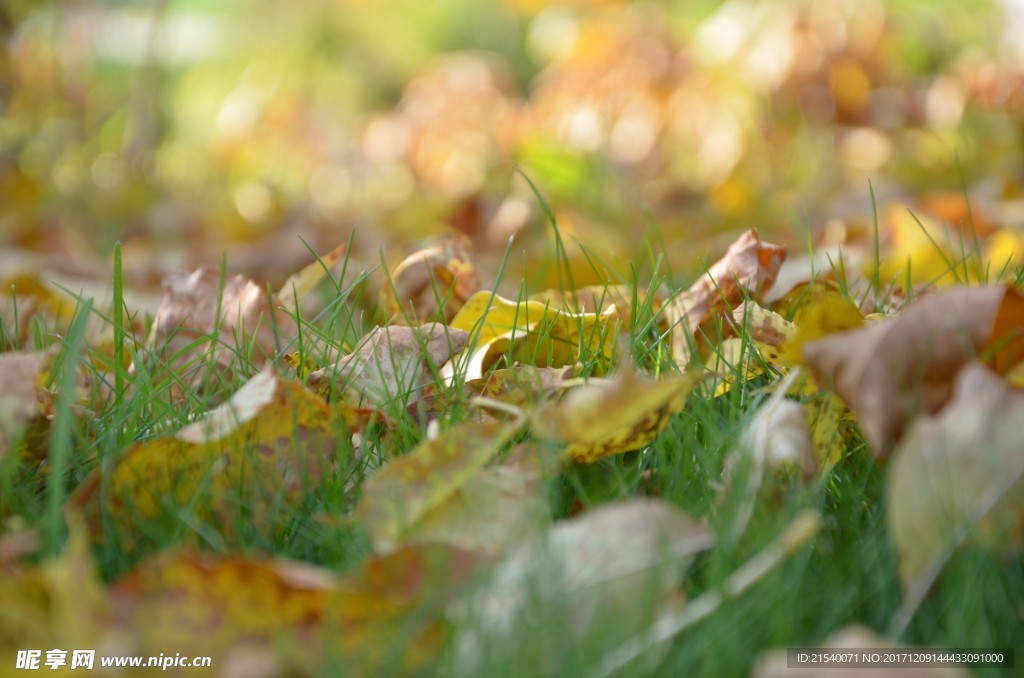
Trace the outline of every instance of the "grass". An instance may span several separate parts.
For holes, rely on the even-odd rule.
[[[721,590],[738,569],[772,543],[797,513],[810,507],[822,516],[822,532],[813,542],[773,568],[752,590],[721,602],[712,612],[677,637],[652,672],[657,675],[744,676],[760,653],[774,647],[816,645],[841,627],[857,622],[884,634],[901,602],[895,559],[885,520],[887,464],[876,462],[855,430],[842,459],[834,468],[806,481],[783,474],[770,479],[756,498],[752,522],[738,539],[725,540],[696,559],[686,572],[684,589],[690,600]],[[184,427],[213,404],[235,391],[258,370],[251,346],[235,354],[229,369],[215,369],[211,337],[199,337],[188,348],[209,343],[204,383],[192,390],[166,363],[154,358],[126,319],[118,248],[113,269],[113,314],[103,317],[88,301],[81,304],[62,341],[57,341],[33,318],[31,346],[12,345],[22,327],[0,327],[0,335],[11,348],[61,347],[51,370],[57,393],[45,460],[25,454],[0,459],[0,503],[3,519],[39,529],[45,536],[45,556],[57,554],[64,540],[63,503],[95,469],[101,469],[99,493],[107,493],[111,471],[132,444],[153,439]],[[138,522],[135,538],[126,543],[110,538],[94,549],[99,573],[113,581],[157,551],[182,543],[205,552],[263,554],[308,561],[342,573],[353,569],[371,553],[370,541],[350,516],[362,482],[390,459],[406,453],[427,435],[421,422],[399,398],[384,409],[396,428],[390,435],[371,429],[357,453],[344,426],[336,429],[339,463],[306,485],[299,497],[262,497],[257,507],[245,503],[251,488],[236,487],[234,510],[215,521],[203,508],[215,490],[210,468],[189,489],[187,503],[168,497],[155,519]],[[697,516],[711,516],[712,527],[724,534],[723,519],[714,509],[725,460],[764,399],[772,376],[742,380],[746,367],[739,363],[731,375],[736,387],[716,398],[710,383],[699,388],[649,449],[606,458],[591,465],[571,465],[547,481],[553,520],[614,500],[653,494]],[[1024,646],[1024,566],[974,546],[961,549],[898,641],[912,645],[987,648]],[[337,349],[350,350],[372,322],[374,309],[359,302],[361,279],[345,290],[331,278],[331,299],[313,319],[300,321],[297,343],[285,345],[269,362],[283,370],[283,354],[293,352],[317,365],[331,361]],[[622,280],[631,287],[631,359],[654,375],[673,372],[667,332],[649,296],[640,291],[641,272],[634,270]],[[549,674],[580,675],[612,649],[595,639],[590,647],[573,646],[562,629],[537,620],[536,638],[562,638],[561,665],[544,667]],[[75,416],[77,374],[83,368],[90,370],[96,403],[98,383],[110,387],[93,418]],[[97,320],[113,332],[111,351],[86,350],[86,325]],[[456,401],[445,414],[447,427],[468,417],[473,410]],[[559,234],[555,266],[571,278],[564,242]],[[660,286],[660,259],[652,254],[649,290]],[[489,666],[488,674],[520,674],[521,666]],[[101,520],[109,535],[120,518],[104,510]],[[400,634],[390,640],[396,660],[406,651]],[[188,397],[181,405],[172,401],[172,389],[185,386]],[[597,357],[581,354],[585,374],[597,368]],[[752,342],[744,335],[746,358],[755,359]],[[130,358],[137,367],[132,375],[123,368]],[[447,654],[439,665],[451,667],[454,655]],[[977,675],[1000,675],[999,670],[979,670]],[[886,281],[875,280],[877,295]]]

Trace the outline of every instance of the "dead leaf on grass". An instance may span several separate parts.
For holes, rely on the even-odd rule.
[[[469,239],[461,235],[450,235],[410,255],[391,271],[390,279],[382,289],[381,306],[396,321],[430,322],[435,321],[448,322],[481,286],[478,271],[473,261]]]
[[[0,652],[12,658],[17,650],[29,648],[76,647],[104,647],[116,649],[117,638],[112,629],[113,611],[95,567],[87,534],[80,517],[71,512],[68,516],[69,536],[60,555],[36,565],[25,563],[0,563],[0,597],[5,602],[0,608]]]
[[[475,340],[474,349],[466,368],[465,379],[479,378],[502,360],[511,367],[521,363],[542,367],[561,367],[595,359],[595,370],[599,372],[609,367],[615,358],[619,331],[622,325],[618,309],[613,305],[606,306],[600,313],[570,313],[534,300],[517,302],[483,291],[473,296],[453,319],[451,326],[471,333]]]
[[[94,537],[102,540],[102,511],[107,512],[124,545],[137,540],[140,521],[155,520],[168,511],[187,511],[216,526],[224,538],[232,534],[241,520],[271,531],[284,528],[268,524],[270,509],[286,499],[299,497],[307,486],[316,482],[351,451],[346,435],[365,423],[361,412],[329,405],[299,383],[280,379],[269,367],[248,382],[226,402],[173,436],[137,444],[129,449],[104,482],[98,469],[82,483],[71,503],[87,508]],[[245,518],[238,512],[245,506]]]
[[[49,394],[38,386],[38,374],[49,354],[45,352],[15,352],[0,355],[0,459],[4,458],[13,444],[21,440],[27,427],[32,421],[41,419],[43,415],[40,409],[40,398],[49,399]]]
[[[1024,533],[1024,453],[1020,423],[1024,418],[1024,391],[1010,387],[998,376],[980,364],[972,364],[963,369],[957,381],[952,399],[936,416],[919,418],[908,432],[895,457],[888,490],[888,514],[890,530],[899,561],[899,578],[910,600],[921,599],[958,545],[971,538],[999,551],[1021,550]]]
[[[701,379],[692,373],[681,376],[667,376],[656,380],[626,371],[612,379],[592,381],[569,392],[563,399],[547,403],[532,414],[530,427],[537,436],[565,444],[564,457],[575,462],[591,463],[604,457],[642,448],[650,444],[666,426],[671,417],[682,411],[691,390]]]
[[[702,324],[717,313],[727,311],[740,304],[747,298],[756,298],[771,285],[786,255],[785,248],[762,241],[754,229],[745,233],[732,244],[726,254],[712,266],[686,291],[666,303],[666,310],[672,330],[672,346],[674,361],[683,369],[691,363],[690,341]]]
[[[856,414],[864,434],[877,456],[886,456],[917,412],[932,413],[948,401],[958,372],[964,365],[981,355],[1001,374],[1018,364],[1024,355],[1024,297],[1013,288],[999,286],[978,288],[960,287],[937,292],[908,306],[892,319],[860,329],[830,335],[803,345],[803,357],[821,383],[832,385]]]
[[[176,399],[184,395],[183,384],[190,388],[199,388],[208,377],[203,367],[211,354],[217,370],[227,372],[239,364],[239,358],[251,356],[253,365],[261,368],[298,331],[293,318],[276,308],[276,304],[264,289],[251,280],[240,275],[222,278],[220,271],[209,268],[201,268],[191,273],[174,274],[164,280],[165,295],[155,317],[147,345],[154,353],[159,365],[175,376],[175,384],[172,390]]]
[[[144,562],[112,587],[122,624],[133,631],[143,651],[150,653],[210,655],[216,664],[255,648],[272,648],[271,656],[283,671],[310,675],[324,672],[323,659],[342,661],[352,675],[379,675],[396,670],[403,674],[422,669],[435,658],[447,634],[441,608],[472,572],[476,562],[471,554],[438,545],[407,548],[387,556],[370,558],[355,570],[343,576],[309,564],[294,561],[170,552]]]
[[[497,555],[509,547],[539,533],[551,516],[546,487],[539,473],[502,465],[484,469],[467,481],[440,504],[426,512],[418,522],[407,531],[403,538],[406,543],[443,543],[478,552]]]
[[[478,675],[487,666],[516,666],[523,674],[543,673],[543,667],[559,666],[558,659],[568,644],[576,648],[606,649],[645,630],[668,606],[679,600],[677,591],[683,565],[714,542],[708,529],[673,505],[653,499],[636,499],[598,507],[575,519],[558,523],[543,535],[517,548],[497,567],[489,581],[469,599],[452,607],[451,615],[457,626],[455,675]]]
[[[443,364],[462,349],[469,337],[468,333],[435,322],[418,327],[390,326],[377,328],[364,337],[354,352],[344,357],[335,364],[310,373],[310,382],[327,391],[336,390],[345,402],[357,406],[387,407],[397,401],[404,405],[412,397],[419,397],[426,385],[433,382]]]
[[[353,514],[366,529],[377,552],[393,551],[407,534],[414,532],[418,523],[433,509],[440,506],[482,471],[517,429],[519,425],[494,422],[465,422],[452,427],[433,440],[425,440],[405,456],[394,459],[363,483],[361,498]]]

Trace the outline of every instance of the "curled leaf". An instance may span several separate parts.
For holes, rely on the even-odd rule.
[[[675,361],[683,369],[691,362],[690,340],[702,324],[717,313],[728,310],[740,304],[748,297],[755,297],[771,285],[786,255],[785,248],[762,241],[755,230],[749,230],[737,239],[722,258],[713,265],[689,289],[667,303],[666,308],[672,329],[672,348]]]
[[[410,255],[391,271],[390,279],[382,291],[382,307],[394,317],[416,322],[437,321],[450,321],[471,296],[480,289],[479,275],[472,259],[469,239],[461,235],[451,235]]]
[[[587,361],[594,361],[597,372],[607,368],[615,357],[621,320],[615,304],[608,305],[599,313],[588,312],[572,313],[535,301],[515,302],[487,292],[479,292],[470,299],[452,322],[452,326],[470,332],[475,339],[473,353],[469,360],[466,375],[468,379],[478,378],[503,359],[507,365],[528,364],[540,367],[561,367]]]
[[[803,357],[820,382],[831,385],[855,412],[865,436],[878,456],[887,455],[917,412],[936,412],[949,398],[958,372],[966,364],[980,355],[999,372],[1005,372],[1020,362],[1024,354],[1024,297],[1012,288],[1000,287],[961,287],[940,291],[908,306],[892,319],[860,329],[834,334],[803,345]]]

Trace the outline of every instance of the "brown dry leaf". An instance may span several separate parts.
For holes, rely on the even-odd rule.
[[[38,565],[31,566],[14,563],[0,564],[0,597],[4,602],[0,609],[0,653],[12,659],[17,650],[31,648],[109,648],[112,654],[118,653],[117,637],[113,630],[113,611],[95,568],[87,534],[80,516],[70,512],[68,516],[69,536],[61,554]]]
[[[288,314],[279,310],[277,300],[270,298],[264,289],[251,280],[240,275],[222,279],[217,269],[201,268],[189,274],[174,274],[164,279],[165,296],[155,317],[147,345],[155,354],[159,364],[175,376],[174,396],[179,399],[183,394],[181,383],[196,389],[209,377],[203,369],[211,352],[217,370],[229,371],[251,354],[253,366],[261,367],[298,332],[295,322]]]
[[[245,520],[271,532],[284,526],[271,524],[271,508],[297,496],[320,479],[324,472],[352,452],[346,434],[365,423],[361,413],[330,405],[297,382],[282,380],[268,367],[224,403],[199,420],[180,430],[175,436],[141,443],[131,447],[105,480],[97,471],[84,481],[72,500],[73,505],[86,507],[94,537],[102,540],[102,512],[106,511],[124,546],[140,537],[140,521],[159,519],[166,512],[194,512],[204,524],[216,525],[224,537],[232,535],[239,521]]]
[[[537,436],[565,444],[564,457],[575,462],[590,463],[604,457],[642,448],[650,444],[664,428],[672,416],[682,411],[690,391],[701,379],[694,373],[681,376],[671,376],[655,380],[626,371],[611,380],[595,380],[568,393],[562,400],[544,405],[531,415],[531,428]]]
[[[340,392],[344,401],[356,406],[367,404],[376,407],[388,406],[398,401],[403,405],[412,397],[418,397],[425,386],[434,381],[442,365],[464,347],[469,337],[467,332],[437,323],[431,323],[418,327],[390,326],[377,328],[364,337],[355,351],[332,365],[313,372],[309,381],[324,390]]]
[[[42,419],[42,413],[39,398],[49,399],[49,394],[37,386],[37,376],[49,354],[45,352],[17,352],[0,354],[0,459],[4,458],[13,444],[21,440],[30,421]]]
[[[666,303],[666,309],[672,330],[672,346],[674,359],[681,369],[687,367],[691,360],[690,340],[704,322],[720,312],[727,311],[743,302],[748,296],[755,298],[763,291],[770,287],[786,255],[785,248],[761,241],[756,230],[750,230],[738,238],[730,247],[724,257],[711,266],[707,272],[685,292]]]
[[[826,678],[901,678],[905,676],[914,676],[918,678],[966,678],[972,674],[965,669],[953,667],[909,668],[903,666],[884,668],[876,666],[842,667],[790,668],[787,650],[773,650],[758,657],[752,670],[751,678],[798,678],[811,675]],[[864,651],[876,651],[883,654],[887,651],[900,650],[912,651],[877,635],[869,629],[854,624],[842,629],[823,641],[820,647],[829,651],[858,650],[857,655]]]
[[[449,235],[437,242],[410,255],[391,271],[390,279],[382,291],[381,306],[396,321],[409,321],[418,323],[433,321],[449,322],[471,296],[481,288],[479,276],[471,255],[471,245],[469,239],[462,235]]]
[[[425,440],[408,454],[393,460],[363,483],[361,497],[354,514],[366,529],[377,552],[392,551],[429,511],[443,504],[484,468],[518,429],[518,424],[467,422],[452,427],[433,440]]]
[[[934,412],[947,401],[959,369],[977,356],[984,356],[997,371],[1004,372],[1019,363],[1024,354],[1024,297],[1013,288],[999,287],[961,287],[940,291],[908,306],[894,318],[865,328],[831,335],[803,345],[803,358],[821,383],[832,386],[856,414],[865,436],[877,456],[887,455],[916,412]]]
[[[423,670],[435,657],[448,632],[441,608],[457,591],[476,566],[471,554],[438,545],[404,549],[388,556],[371,558],[353,572],[341,577],[325,569],[294,561],[201,556],[179,552],[166,553],[140,565],[134,572],[116,583],[113,590],[123,626],[134,631],[144,653],[210,655],[215,667],[256,648],[273,648],[269,657],[279,668],[273,675],[295,672],[305,675],[323,673],[323,660],[343,661],[348,675],[380,675]]]
[[[540,474],[506,466],[495,466],[483,470],[468,480],[442,503],[426,512],[422,517],[402,538],[407,543],[444,543],[472,551],[495,555],[516,544],[539,533],[550,517],[550,507],[545,486]]]
[[[957,381],[952,399],[936,416],[918,418],[900,445],[889,482],[888,501],[889,527],[898,557],[900,580],[910,599],[920,599],[931,585],[955,548],[971,535],[1000,550],[1019,550],[1024,540],[1024,449],[1020,423],[1024,418],[1024,391],[1010,387],[997,375],[979,364],[972,364],[963,369]]]
[[[599,507],[571,520],[558,523],[544,535],[515,549],[496,569],[489,581],[469,599],[450,609],[457,628],[455,676],[488,675],[488,668],[516,666],[523,675],[542,675],[543,667],[558,666],[557,659],[568,645],[579,650],[589,648],[597,653],[645,630],[674,599],[683,565],[714,542],[709,529],[669,503],[650,499],[635,499]]]

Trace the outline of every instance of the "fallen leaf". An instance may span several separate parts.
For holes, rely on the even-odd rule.
[[[837,333],[862,327],[866,321],[857,307],[840,291],[822,283],[800,286],[784,298],[778,305],[779,311],[792,316],[792,323],[795,331],[782,342],[779,363],[789,365],[794,365],[803,363],[803,346],[808,343]]]
[[[551,511],[545,486],[539,474],[505,466],[494,466],[482,470],[467,481],[440,504],[429,510],[402,536],[405,543],[444,543],[468,550],[494,555],[537,534],[549,520]]]
[[[703,323],[717,313],[728,310],[740,304],[748,297],[755,298],[763,291],[770,287],[786,255],[785,248],[762,241],[754,229],[746,232],[731,245],[725,256],[714,264],[686,291],[668,301],[665,307],[672,330],[672,347],[674,360],[681,369],[687,367],[691,361],[690,341]]]
[[[417,327],[393,326],[377,328],[364,337],[354,352],[344,357],[335,364],[315,371],[310,376],[310,382],[326,390],[338,390],[346,402],[358,406],[365,402],[375,407],[385,407],[398,401],[404,407],[409,397],[418,396],[426,385],[434,381],[442,365],[465,345],[470,335],[464,331],[437,323],[433,323]]]
[[[168,512],[194,514],[203,522],[216,526],[222,537],[230,537],[241,523],[251,523],[271,533],[285,528],[274,524],[272,508],[296,499],[352,451],[345,434],[363,422],[360,415],[340,406],[331,406],[297,382],[282,380],[268,367],[234,394],[228,401],[173,436],[132,445],[104,480],[98,469],[84,481],[72,499],[72,505],[86,507],[93,535],[102,540],[105,512],[123,544],[131,544],[144,535],[139,525],[160,518]]]
[[[22,439],[27,426],[34,420],[42,417],[39,398],[49,398],[48,393],[37,385],[37,376],[48,354],[44,352],[15,352],[0,355],[0,461],[4,458],[13,445]]]
[[[595,371],[600,372],[611,364],[615,356],[621,319],[615,305],[608,306],[599,313],[571,313],[534,301],[515,302],[487,292],[479,292],[470,299],[452,321],[451,326],[471,333],[473,350],[465,371],[465,379],[479,378],[501,360],[510,367],[520,364],[528,364],[540,367],[560,367],[583,362],[594,362]]]
[[[598,507],[575,519],[558,523],[542,536],[515,549],[471,598],[451,607],[450,615],[457,626],[455,676],[489,675],[491,669],[514,666],[522,675],[538,675],[557,667],[568,646],[581,651],[590,648],[596,653],[644,630],[674,599],[683,566],[694,556],[712,545],[713,539],[707,528],[669,503],[649,499],[636,499]]]
[[[450,326],[473,334],[479,344],[485,344],[513,330],[525,331],[534,327],[547,316],[548,308],[545,304],[535,301],[516,302],[487,291],[479,291],[470,298],[451,321]]]
[[[165,295],[154,319],[147,346],[155,355],[155,363],[174,377],[173,393],[176,399],[183,396],[182,383],[193,389],[200,387],[209,376],[203,368],[211,355],[218,370],[230,371],[233,365],[242,364],[250,357],[254,366],[261,367],[298,332],[295,322],[287,313],[279,311],[274,300],[256,283],[240,275],[222,278],[220,271],[209,268],[201,268],[189,274],[174,274],[164,280]],[[132,364],[132,372],[137,371],[139,366]]]
[[[570,367],[554,368],[535,367],[531,365],[519,365],[511,368],[491,370],[481,377],[449,386],[430,385],[425,389],[423,397],[409,407],[411,412],[435,416],[445,412],[456,403],[469,404],[472,398],[477,397],[500,403],[515,410],[524,411],[531,409],[544,399],[547,395],[561,386],[574,370]],[[478,417],[500,416],[502,412],[482,405],[474,409]]]
[[[434,321],[448,322],[481,286],[479,276],[471,255],[469,239],[461,235],[450,235],[433,244],[410,255],[394,268],[382,291],[381,306],[393,319],[418,323]]]
[[[117,636],[113,628],[113,610],[95,568],[87,533],[79,516],[71,512],[68,516],[69,536],[60,554],[37,565],[17,563],[0,563],[0,595],[5,603],[0,608],[0,652],[11,658],[18,649],[64,647],[92,648],[103,647],[117,651]]]
[[[670,376],[655,380],[626,371],[612,379],[595,381],[572,390],[562,400],[549,402],[532,413],[530,426],[536,436],[565,444],[564,457],[575,462],[591,463],[604,457],[642,448],[650,444],[664,428],[672,417],[682,411],[688,395],[700,378],[694,374]]]
[[[467,422],[451,427],[434,440],[425,440],[409,453],[391,461],[363,483],[361,497],[354,514],[367,531],[377,552],[393,551],[403,539],[431,509],[438,507],[460,490],[487,465],[518,428],[517,424],[504,424],[496,422]]]
[[[900,580],[909,598],[924,596],[957,545],[972,537],[1001,551],[1020,549],[1024,538],[1024,457],[1020,423],[1024,415],[1024,391],[1010,388],[999,376],[977,363],[962,369],[951,400],[936,416],[919,418],[910,428],[895,457],[888,490],[888,524],[898,558]]]
[[[730,541],[735,541],[744,533],[753,513],[756,500],[767,475],[780,470],[798,469],[806,475],[812,474],[816,467],[812,437],[805,409],[796,401],[786,398],[800,375],[796,370],[785,377],[765,403],[758,410],[741,434],[736,449],[729,454],[724,464],[722,488],[718,498],[720,511],[728,511],[729,517],[727,532]]]
[[[388,556],[374,557],[344,576],[305,563],[276,559],[254,559],[237,556],[202,556],[185,552],[169,552],[140,564],[134,572],[118,581],[112,591],[124,627],[132,630],[145,653],[211,655],[215,667],[249,649],[267,648],[282,671],[305,675],[323,673],[332,662],[344,662],[346,674],[365,675],[423,670],[435,658],[448,634],[442,608],[473,572],[476,560],[468,553],[437,545],[407,548]]]
[[[665,303],[665,295],[662,291],[634,287],[630,285],[593,285],[570,290],[549,289],[529,296],[529,300],[539,302],[550,308],[557,309],[570,314],[595,313],[599,315],[609,315],[614,314],[620,318],[623,327],[633,327],[633,316],[635,312],[647,308],[653,316],[659,314]],[[660,327],[664,332],[668,327]]]
[[[983,356],[998,372],[1005,372],[1020,362],[1024,354],[1024,297],[1014,289],[1001,287],[959,287],[937,292],[908,306],[894,318],[860,329],[831,335],[803,345],[803,358],[821,383],[833,386],[855,413],[866,438],[877,456],[886,456],[917,412],[934,412],[947,401],[959,369],[978,356]]]
[[[853,420],[852,414],[840,398],[832,391],[822,391],[803,405],[807,418],[810,423],[814,455],[822,471],[827,471],[839,462],[848,447],[848,443],[846,422]]]
[[[796,678],[809,675],[820,676],[824,678],[898,678],[909,675],[924,678],[966,678],[971,675],[969,671],[956,667],[936,667],[911,669],[903,666],[889,667],[870,666],[852,667],[840,667],[816,666],[812,668],[792,667],[789,662],[789,650],[772,650],[759,656],[752,669],[751,678]],[[848,651],[859,656],[865,651],[875,651],[883,655],[888,651],[902,651],[911,652],[916,648],[905,648],[877,635],[869,629],[855,624],[844,628],[824,640],[820,646],[821,651]],[[807,648],[808,653],[814,650]]]

